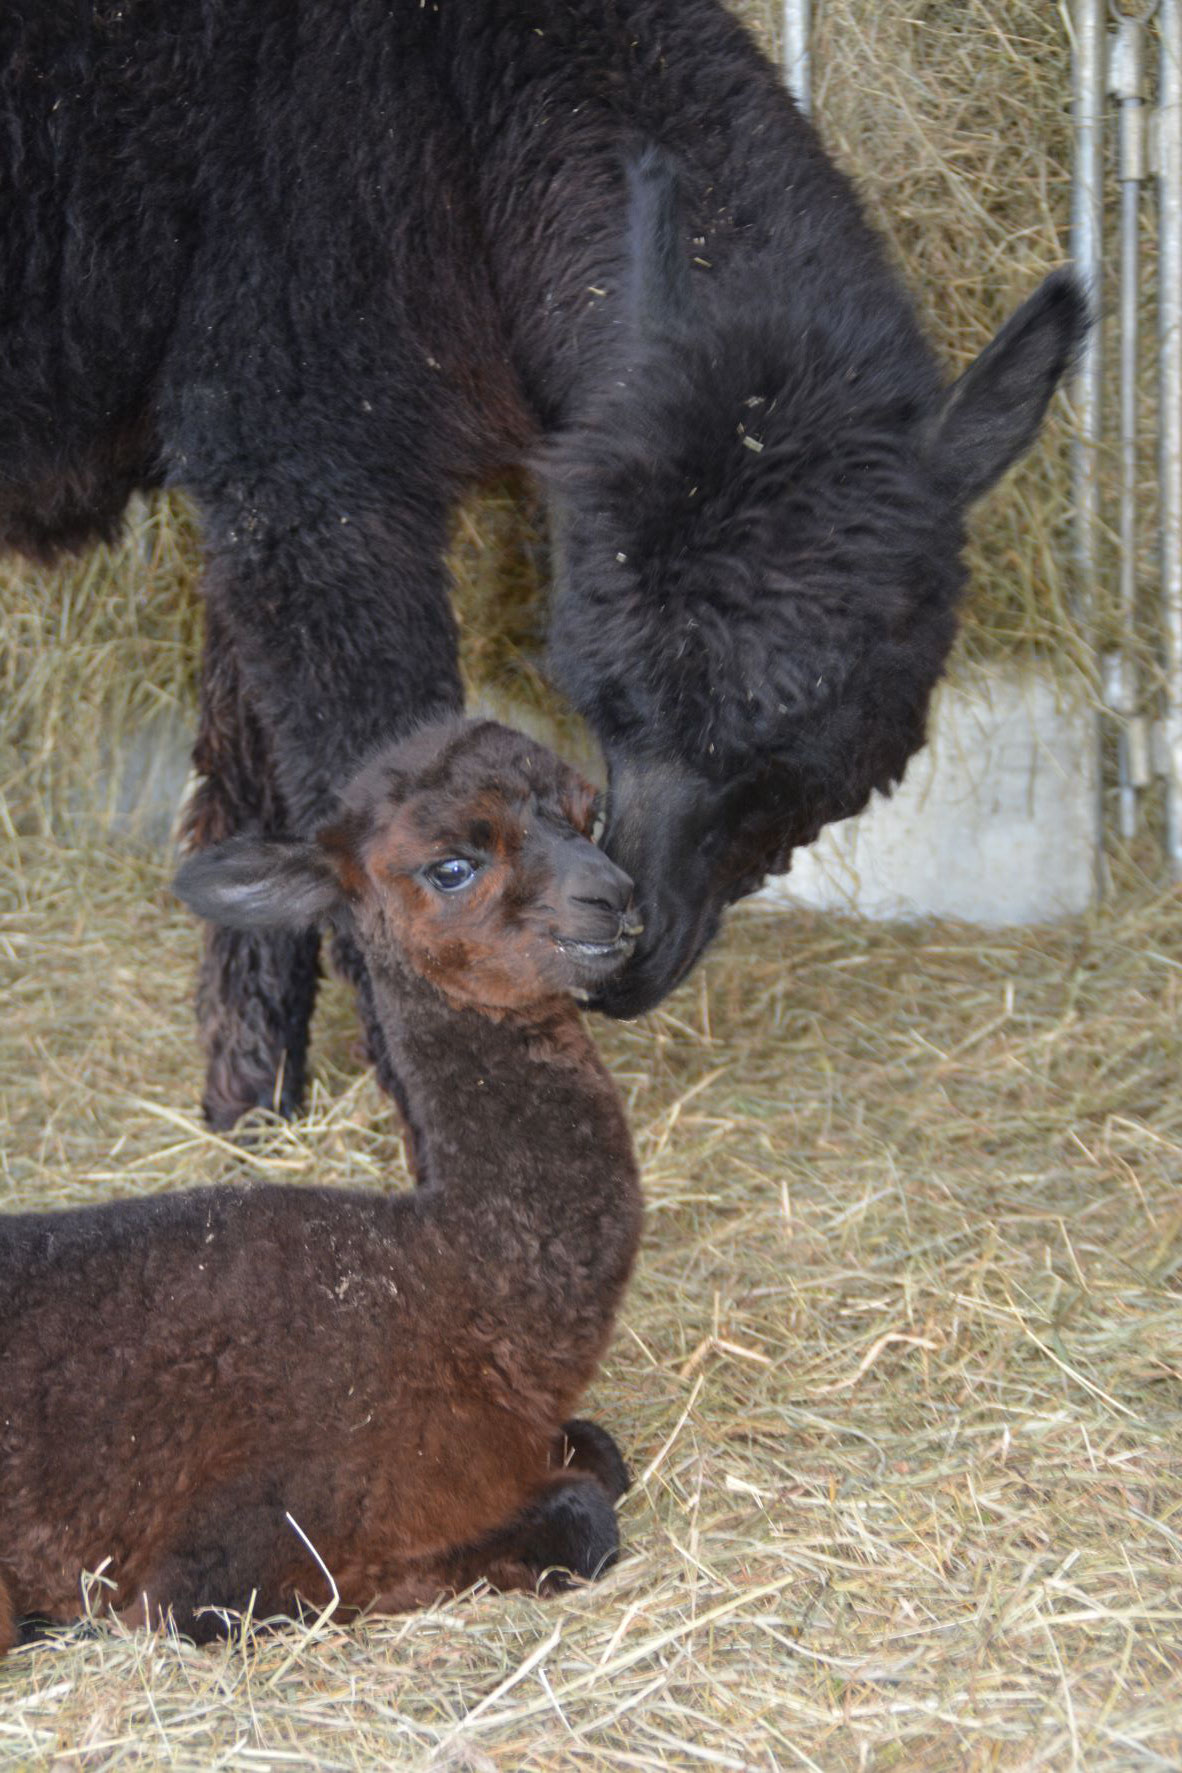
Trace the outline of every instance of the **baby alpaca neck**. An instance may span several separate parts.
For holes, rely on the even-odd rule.
[[[448,1216],[460,1214],[466,1204],[488,1219],[501,1206],[506,1227],[526,1227],[531,1237],[590,1245],[579,1252],[583,1283],[612,1292],[624,1285],[639,1224],[640,1198],[637,1169],[622,1105],[571,999],[557,995],[527,1012],[508,1012],[495,1016],[454,1005],[400,957],[387,956],[373,974],[375,1003],[392,1061],[401,1077],[416,1138],[421,1184],[439,1196]]]

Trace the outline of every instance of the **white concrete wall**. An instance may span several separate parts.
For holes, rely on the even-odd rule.
[[[862,815],[827,829],[815,845],[795,858],[791,872],[768,883],[763,897],[786,904],[841,910],[878,918],[952,917],[989,926],[1047,921],[1083,910],[1095,892],[1098,814],[1096,731],[1094,712],[1038,674],[977,673],[968,684],[944,685],[934,701],[927,748],[913,759],[903,783],[889,800],[878,795]]]
[[[770,901],[852,912],[876,918],[954,917],[987,925],[1041,921],[1077,912],[1089,903],[1093,893],[1097,808],[1094,716],[1039,676],[990,673],[940,691],[934,705],[929,746],[913,760],[903,784],[889,800],[878,796],[862,816],[829,828],[812,848],[797,855],[790,874],[770,882],[763,896]],[[72,808],[76,823],[100,826],[132,842],[163,848],[169,839],[189,767],[190,731],[174,714],[150,722],[132,741],[102,751],[90,790]],[[548,738],[537,717],[499,703],[487,711]]]

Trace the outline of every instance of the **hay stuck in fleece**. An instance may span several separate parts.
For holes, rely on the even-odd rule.
[[[104,1625],[14,1653],[0,1672],[0,1767],[411,1769],[853,1769],[1168,1768],[1182,1763],[1182,1036],[1182,902],[1128,885],[1107,910],[1052,933],[869,929],[836,919],[744,912],[684,991],[643,1024],[594,1029],[630,1105],[651,1211],[639,1272],[590,1408],[622,1441],[638,1480],[622,1511],[626,1561],[602,1585],[551,1604],[495,1596],[346,1630],[329,1617],[210,1652]],[[334,984],[316,1024],[309,1117],[293,1127],[261,1121],[249,1148],[210,1136],[195,1117],[200,1071],[190,1000],[199,937],[170,894],[163,856],[96,841],[77,818],[104,750],[156,718],[191,723],[197,640],[194,531],[179,503],[142,508],[123,547],[51,576],[0,565],[0,1211],[48,1208],[247,1175],[380,1187],[398,1153],[394,1113],[360,1064],[352,1005]],[[817,98],[827,141],[859,179],[952,363],[967,360],[1010,304],[1063,254],[1069,52],[1056,9],[1018,0],[1001,14],[982,0],[929,0],[903,9],[832,0],[817,10]],[[1065,615],[1063,425],[980,513],[968,639],[973,652],[1071,651]],[[470,683],[544,703],[537,661],[542,570],[506,488],[459,523],[455,556]],[[776,5],[740,7],[769,44]]]

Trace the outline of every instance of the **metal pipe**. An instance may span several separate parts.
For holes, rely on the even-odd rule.
[[[1164,758],[1167,787],[1166,853],[1173,877],[1182,880],[1182,0],[1160,0],[1157,21],[1160,49],[1158,168],[1159,178],[1159,257],[1158,288],[1160,395],[1161,587],[1165,647]]]
[[[1149,783],[1148,730],[1141,709],[1134,651],[1137,622],[1138,316],[1140,297],[1139,237],[1141,188],[1147,173],[1145,91],[1145,23],[1140,17],[1122,16],[1113,39],[1109,88],[1119,104],[1120,272],[1119,420],[1120,424],[1120,550],[1119,573],[1122,643],[1109,675],[1116,692],[1109,704],[1119,720],[1119,824],[1122,837],[1130,839],[1137,833],[1138,791]]]
[[[1103,221],[1103,129],[1105,102],[1106,36],[1104,0],[1073,0],[1073,87],[1074,171],[1071,242],[1072,257],[1090,295],[1097,317],[1100,307]],[[1073,461],[1077,606],[1086,633],[1095,620],[1100,522],[1098,459],[1102,418],[1102,356],[1099,318],[1092,328],[1081,359],[1076,389],[1077,431]],[[1099,806],[1096,821],[1097,837],[1102,829]],[[1096,781],[1099,794],[1101,778],[1097,760]]]
[[[811,73],[810,24],[811,0],[783,0],[783,66],[785,81],[806,116],[811,110]]]

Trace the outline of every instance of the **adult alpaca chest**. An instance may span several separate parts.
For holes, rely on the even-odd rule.
[[[443,557],[456,501],[488,473],[523,464],[537,475],[551,510],[556,582],[548,646],[553,677],[594,729],[610,774],[605,846],[635,880],[645,928],[630,962],[594,998],[609,1013],[637,1014],[674,988],[712,937],[726,908],[819,831],[895,783],[923,738],[929,697],[954,636],[965,512],[1027,447],[1087,325],[1083,297],[1069,277],[1050,278],[950,388],[852,192],[751,41],[717,0],[201,0],[150,0],[120,9],[9,0],[0,30],[0,390],[0,536],[36,554],[111,531],[132,486],[168,482],[196,499],[206,533],[209,626],[190,838],[196,848],[246,828],[311,830],[362,753],[430,712],[459,707],[460,684]],[[213,933],[200,986],[210,1120],[226,1126],[254,1102],[298,1105],[317,967],[314,935]],[[399,1087],[367,1010],[374,1053],[388,1086]],[[350,948],[342,956],[368,1003],[364,972]]]
[[[172,1612],[180,1628],[202,1638],[225,1629],[214,1608],[267,1617],[329,1600],[326,1567],[345,1609],[403,1610],[482,1579],[499,1588],[555,1586],[554,1568],[594,1577],[619,1546],[613,1506],[627,1479],[611,1436],[569,1414],[601,1359],[636,1251],[642,1206],[623,1106],[581,1026],[575,1001],[624,959],[636,934],[630,882],[586,837],[595,796],[543,748],[491,723],[451,722],[385,749],[350,787],[340,820],[314,840],[237,839],[188,861],[177,882],[189,903],[235,925],[347,923],[367,963],[375,1011],[405,1083],[415,1126],[418,1187],[386,1196],[320,1187],[221,1187],[52,1214],[0,1215],[0,1654],[14,1643],[20,1616],[76,1617],[82,1572],[106,1566],[112,1605],[133,1625]]]

